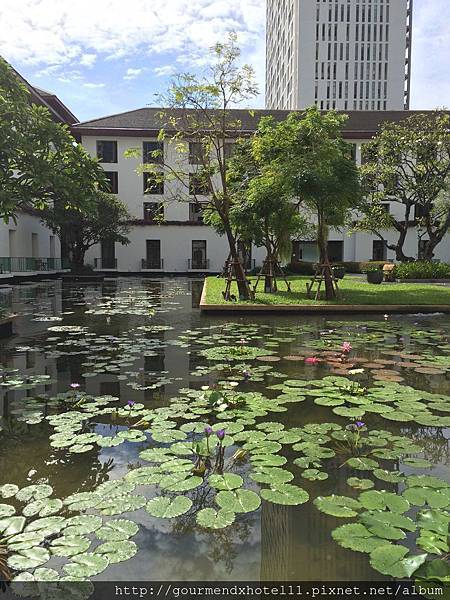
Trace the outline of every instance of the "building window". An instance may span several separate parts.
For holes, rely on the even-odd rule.
[[[144,202],[143,207],[143,214],[145,222],[154,222],[162,219],[164,215],[164,207],[162,203],[154,202]]]
[[[161,241],[156,239],[152,239],[150,240],[146,240],[146,258],[143,262],[143,269],[162,269],[161,252]]]
[[[163,142],[153,141],[143,141],[143,162],[146,163],[163,164],[164,160],[164,146]]]
[[[189,221],[192,222],[199,223],[203,223],[203,213],[202,215],[203,208],[202,204],[198,203],[190,203],[189,206]]]
[[[105,176],[107,180],[107,182],[105,186],[105,190],[107,193],[114,194],[118,194],[118,172],[116,171],[105,171]]]
[[[204,196],[209,195],[209,185],[205,175],[203,175],[200,173],[190,173],[189,176],[189,195],[195,196],[199,196],[203,195]]]
[[[143,175],[143,194],[164,195],[164,182],[162,174],[158,173],[151,173],[145,172]]]
[[[191,269],[208,269],[207,260],[207,255],[206,240],[192,240],[192,248]]]
[[[98,140],[96,145],[97,147],[97,157],[100,162],[105,163],[117,163],[117,141],[104,141]]]
[[[201,142],[189,142],[189,164],[198,165],[203,165],[205,161],[205,148]]]
[[[372,260],[377,261],[382,261],[386,260],[387,254],[387,250],[385,242],[382,240],[374,240],[372,244]]]
[[[332,263],[338,262],[342,262],[343,258],[343,241],[328,241],[328,249],[329,261]]]
[[[102,269],[114,269],[117,267],[117,263],[115,255],[115,242],[110,239],[105,239],[101,241],[101,263],[100,267],[97,262],[97,268],[99,267]]]

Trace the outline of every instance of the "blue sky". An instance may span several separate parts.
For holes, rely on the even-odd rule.
[[[260,0],[77,0],[0,0],[0,53],[33,84],[54,91],[71,109],[82,120],[156,104],[157,94],[165,91],[172,73],[201,69],[205,64],[208,48],[218,40],[223,40],[229,30],[237,31],[244,61],[254,66],[261,93],[253,102],[254,107],[264,107],[265,22],[265,2]],[[412,90],[412,108],[450,107],[450,4],[448,0],[416,0],[414,8]]]

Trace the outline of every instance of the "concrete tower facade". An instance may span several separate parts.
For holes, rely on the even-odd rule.
[[[412,0],[267,0],[266,93],[266,106],[270,109],[301,109],[314,104],[322,109],[355,110],[403,110],[409,108],[410,86],[411,52]]]

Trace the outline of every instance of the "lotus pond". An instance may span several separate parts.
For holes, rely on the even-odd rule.
[[[7,300],[18,315],[16,336],[2,343],[0,391],[0,570],[2,577],[25,583],[35,593],[39,581],[238,580],[363,580],[414,578],[448,581],[450,485],[449,455],[450,405],[450,318],[442,315],[338,318],[264,316],[223,318],[201,316],[196,308],[203,282],[183,279],[144,280],[127,278],[82,285],[52,281],[14,286]]]

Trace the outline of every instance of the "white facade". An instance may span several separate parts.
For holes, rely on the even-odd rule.
[[[412,0],[267,0],[266,91],[266,108],[271,109],[302,109],[315,104],[321,109],[356,110],[401,110],[409,108],[409,95],[411,46]]]
[[[171,273],[220,272],[228,255],[228,245],[226,239],[217,235],[211,227],[190,221],[188,187],[177,181],[166,182],[163,194],[144,194],[143,175],[138,173],[141,158],[125,158],[124,153],[131,148],[142,149],[144,141],[156,141],[155,137],[108,136],[100,135],[82,135],[82,144],[92,156],[97,156],[97,141],[112,141],[117,143],[117,163],[102,163],[104,170],[117,172],[118,196],[126,204],[134,222],[129,235],[130,244],[125,246],[116,243],[114,249],[114,263],[103,264],[100,245],[93,246],[86,255],[86,262],[98,270],[125,273],[137,273],[160,272]],[[347,261],[363,262],[376,259],[395,261],[394,251],[381,248],[377,237],[370,234],[331,230],[330,241],[336,255],[332,262]],[[144,202],[164,202],[164,222],[160,224],[144,222]],[[314,261],[318,258],[315,243],[301,241],[294,245],[294,255],[297,260]],[[404,248],[407,256],[418,257],[418,233],[412,228],[408,234]],[[437,247],[435,258],[446,262],[450,262],[450,235]],[[147,242],[154,240],[159,247],[159,263],[148,265]],[[179,156],[166,141],[164,146],[165,160],[172,163],[176,169],[180,169]],[[197,241],[205,244],[205,262],[196,268],[193,246]],[[266,252],[261,248],[253,247],[251,266],[261,266]],[[356,162],[361,163],[361,145],[368,140],[351,140],[356,146]],[[388,242],[396,240],[396,232],[387,232],[386,238]],[[388,210],[396,216],[394,211],[402,209],[391,202]],[[187,151],[183,171],[189,171]],[[381,250],[382,256],[377,255]]]

